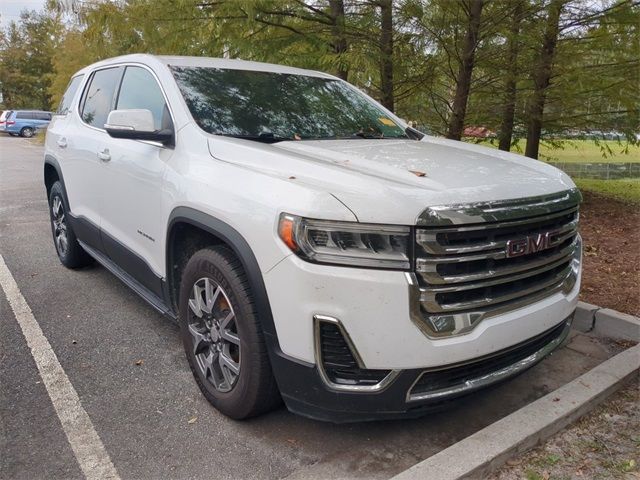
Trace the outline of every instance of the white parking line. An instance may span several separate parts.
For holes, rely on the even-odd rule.
[[[59,362],[50,344],[44,335],[29,306],[20,291],[1,254],[0,257],[0,285],[3,289],[33,356],[42,379],[72,449],[82,471],[87,479],[120,479],[118,474],[86,411],[82,407],[79,397]]]

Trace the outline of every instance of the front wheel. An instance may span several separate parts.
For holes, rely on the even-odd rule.
[[[229,249],[222,247],[200,249],[189,259],[182,276],[179,308],[181,334],[190,368],[203,394],[211,404],[224,414],[235,419],[244,419],[271,410],[279,403],[279,395],[271,369],[264,338],[246,276],[240,263]]]

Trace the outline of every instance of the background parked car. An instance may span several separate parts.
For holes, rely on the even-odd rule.
[[[6,118],[11,111],[7,110],[3,110],[0,114],[0,127],[1,127],[5,124]]]
[[[8,133],[14,136],[19,135],[23,137],[32,137],[40,129],[45,129],[51,121],[52,116],[51,112],[32,110],[11,110],[2,113],[5,117],[4,122],[0,122],[0,132]]]

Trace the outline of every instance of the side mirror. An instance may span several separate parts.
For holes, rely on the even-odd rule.
[[[155,130],[153,115],[150,110],[144,109],[126,109],[124,110],[115,110],[110,112],[104,127],[108,134],[114,138],[155,141],[165,144],[173,144],[174,133],[172,129]]]

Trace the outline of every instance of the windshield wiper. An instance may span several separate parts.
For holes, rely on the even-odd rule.
[[[378,133],[364,132],[360,131],[352,134],[352,137],[359,137],[365,139],[380,139],[384,138],[384,137],[382,133]]]
[[[265,132],[258,135],[251,135],[229,134],[221,134],[219,135],[224,136],[249,140],[262,142],[265,143],[274,143],[282,141],[291,141],[295,138],[288,137],[284,137],[276,136],[272,133],[267,133]]]

